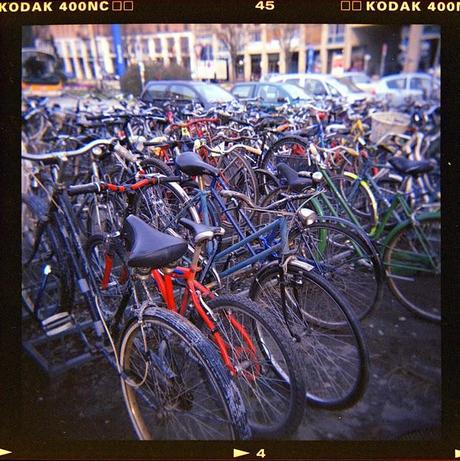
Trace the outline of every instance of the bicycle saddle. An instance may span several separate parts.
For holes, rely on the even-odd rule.
[[[126,219],[123,231],[128,243],[128,247],[131,251],[128,260],[128,265],[132,267],[146,267],[155,269],[164,267],[183,256],[187,250],[187,242],[180,238],[165,234],[153,228],[148,224],[134,215],[129,215]]]
[[[192,152],[186,152],[176,157],[176,164],[179,170],[190,176],[198,176],[208,174],[206,175],[216,176],[219,174],[219,170],[203,161],[198,155]]]
[[[393,157],[389,159],[389,162],[398,172],[409,175],[414,176],[420,175],[429,172],[433,170],[434,166],[429,160],[415,161],[409,160],[405,158],[399,157]]]
[[[313,181],[308,178],[303,178],[299,177],[298,172],[293,169],[286,164],[280,163],[277,167],[278,176],[286,180],[289,188],[296,192],[300,192],[304,188],[312,185]]]
[[[225,234],[225,230],[221,227],[215,227],[195,222],[186,218],[180,218],[179,223],[183,225],[194,233],[194,242],[197,244],[205,240],[210,240],[216,236]]]

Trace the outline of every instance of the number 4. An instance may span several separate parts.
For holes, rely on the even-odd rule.
[[[275,7],[274,0],[268,0],[264,1],[260,0],[256,5],[255,8],[263,10],[265,9],[269,10],[273,10]]]
[[[261,449],[257,452],[256,456],[259,457],[264,458],[266,455],[264,449]],[[269,2],[272,3],[274,2]]]

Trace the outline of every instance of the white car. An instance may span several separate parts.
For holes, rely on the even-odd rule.
[[[368,92],[372,85],[372,81],[370,77],[363,72],[351,71],[349,72],[344,72],[342,77],[338,80],[346,79],[350,80],[353,84],[363,91]]]
[[[392,105],[397,106],[402,104],[408,99],[419,101],[431,97],[439,98],[440,88],[440,83],[438,79],[426,73],[402,73],[398,74],[390,75],[384,77],[377,82],[371,85],[371,92],[378,97],[384,97],[388,99]]]
[[[279,75],[271,78],[270,81],[274,82],[293,83],[303,88],[307,93],[312,95],[315,97],[343,97],[350,103],[366,99],[370,96],[361,90],[348,80],[340,81],[328,74],[305,73],[306,74],[289,74]]]

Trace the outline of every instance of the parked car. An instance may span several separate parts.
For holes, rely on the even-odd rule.
[[[284,83],[247,82],[243,83],[237,83],[232,87],[231,92],[236,98],[242,100],[255,98],[259,98],[262,106],[269,107],[275,107],[287,103],[295,105],[303,104],[312,101],[312,97],[306,93],[303,89],[295,85]]]
[[[402,105],[407,97],[417,101],[431,97],[440,98],[440,83],[438,79],[427,73],[399,73],[401,74],[388,75],[371,85],[371,91],[378,96],[388,98],[391,104],[395,106]]]
[[[217,104],[235,102],[237,102],[233,95],[216,84],[205,83],[203,82],[172,80],[161,80],[157,81],[149,81],[145,86],[141,94],[140,99],[146,102],[151,102],[155,104],[160,104],[168,100],[175,101],[180,104],[197,103],[201,104],[206,109],[207,109]]]
[[[368,75],[363,72],[349,71],[351,72],[344,72],[342,77],[337,79],[340,81],[343,79],[347,79],[357,87],[363,91],[368,92],[372,84],[372,80]]]
[[[369,95],[358,88],[349,81],[340,82],[331,75],[325,74],[303,73],[305,74],[287,74],[274,77],[270,80],[273,82],[279,82],[295,84],[303,88],[307,93],[312,95],[315,97],[341,97],[346,98],[348,102],[355,102],[359,100],[367,99]]]

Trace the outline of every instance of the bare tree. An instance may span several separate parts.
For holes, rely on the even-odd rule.
[[[286,72],[290,71],[289,70],[289,64],[291,61],[293,51],[293,39],[300,34],[299,25],[297,24],[272,24],[273,36],[274,38],[279,41],[280,49],[284,52],[285,66]]]
[[[243,48],[245,37],[243,26],[242,24],[221,24],[219,25],[215,25],[214,32],[219,40],[224,44],[230,55],[230,80],[234,82],[236,78],[237,58],[239,51]]]

